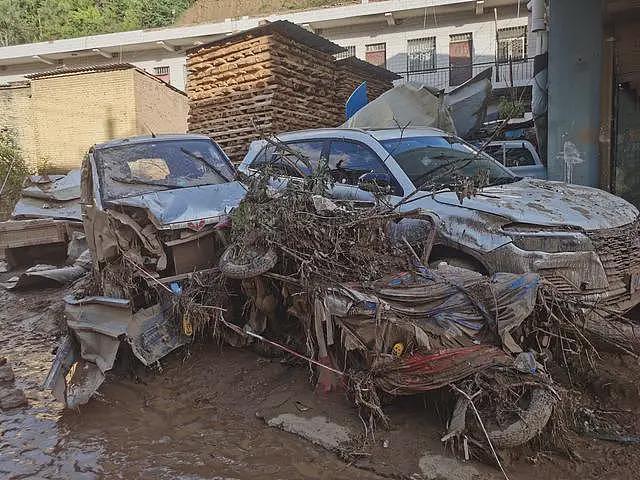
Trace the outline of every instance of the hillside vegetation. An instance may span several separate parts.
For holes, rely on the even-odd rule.
[[[0,0],[0,46],[27,43],[130,30],[159,27],[170,25],[189,7],[193,4],[193,0]]]

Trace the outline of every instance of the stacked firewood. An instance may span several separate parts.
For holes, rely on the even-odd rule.
[[[190,132],[206,134],[219,143],[234,162],[241,161],[251,141],[266,135],[301,129],[337,126],[344,121],[344,104],[353,89],[364,80],[357,71],[347,74],[348,66],[341,66],[333,59],[333,54],[340,51],[340,47],[288,22],[275,22],[272,28],[258,28],[189,50],[187,58],[188,77],[187,86],[190,108],[188,123]],[[377,83],[371,79],[375,94],[392,86],[388,79]]]
[[[393,81],[402,77],[381,67],[376,66],[352,56],[347,58],[336,61],[339,80],[336,85],[338,97],[343,105],[351,94],[361,83],[366,81],[367,87],[367,96],[369,101],[374,100],[388,90],[393,86]]]

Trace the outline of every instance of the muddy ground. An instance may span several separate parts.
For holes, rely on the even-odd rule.
[[[15,369],[17,385],[24,389],[29,399],[29,407],[0,413],[0,478],[93,479],[103,478],[148,479],[346,479],[407,478],[494,479],[503,478],[497,469],[477,462],[460,462],[438,441],[444,430],[444,414],[426,397],[405,398],[386,408],[391,420],[391,429],[377,428],[374,437],[364,438],[362,424],[357,414],[342,394],[315,395],[305,367],[259,356],[251,351],[221,347],[206,341],[174,353],[155,369],[129,368],[111,376],[100,390],[100,396],[75,411],[63,411],[48,393],[38,389],[46,375],[56,345],[64,290],[51,289],[15,294],[0,290],[0,356],[6,356]],[[537,453],[529,448],[505,456],[505,467],[510,479],[636,479],[640,470],[640,447],[571,435],[575,460],[552,450]],[[572,380],[586,391],[581,400],[595,407],[615,412],[628,429],[640,430],[640,373],[635,359],[609,354],[602,357],[599,373]],[[265,420],[282,414],[316,423],[320,432],[330,420],[348,428],[353,439],[345,457],[266,424]]]

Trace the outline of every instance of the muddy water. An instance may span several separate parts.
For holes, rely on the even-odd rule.
[[[0,478],[92,479],[103,478],[184,479],[377,478],[364,471],[347,466],[334,455],[286,433],[269,428],[255,414],[272,400],[273,389],[288,395],[305,395],[309,389],[304,370],[258,358],[249,352],[219,349],[210,345],[174,354],[163,363],[161,371],[143,371],[110,379],[101,389],[101,396],[76,411],[64,412],[48,393],[37,388],[47,374],[55,343],[53,319],[55,313],[47,309],[50,303],[60,299],[62,291],[51,290],[17,295],[0,291],[0,355],[7,357],[14,367],[17,385],[24,389],[30,401],[29,408],[0,413]]]

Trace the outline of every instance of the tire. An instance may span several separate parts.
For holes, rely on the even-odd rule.
[[[520,419],[501,430],[493,430],[487,432],[493,446],[500,449],[517,447],[526,443],[539,434],[547,424],[551,416],[557,399],[548,390],[537,388],[531,393],[531,397],[528,408],[523,411]],[[463,418],[469,406],[465,398],[460,397],[457,402],[454,410],[458,415],[462,412]]]
[[[495,447],[500,448],[512,448],[526,443],[539,434],[547,424],[552,414],[556,399],[547,389],[536,389],[532,392],[529,406],[523,413],[521,418],[502,430],[495,430],[487,433]]]
[[[237,258],[236,253],[237,245],[230,245],[223,253],[219,261],[219,267],[223,275],[229,278],[238,279],[244,279],[256,277],[269,271],[276,265],[278,259],[275,250],[270,247],[265,254],[260,254],[253,250],[250,255],[246,255],[245,258]]]

